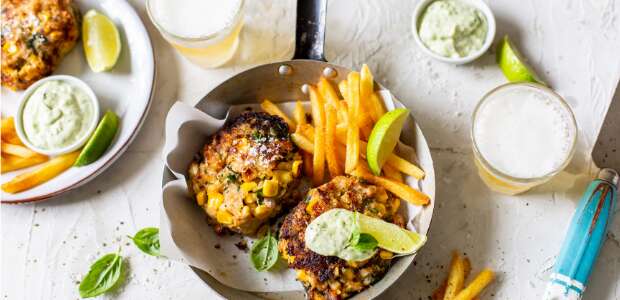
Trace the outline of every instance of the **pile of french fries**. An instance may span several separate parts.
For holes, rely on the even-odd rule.
[[[13,117],[2,118],[0,127],[1,143],[0,147],[1,153],[0,163],[1,169],[1,174],[43,164],[38,168],[28,172],[20,174],[7,182],[1,185],[1,189],[8,193],[16,193],[27,190],[50,180],[71,167],[79,155],[79,151],[55,157],[51,159],[47,156],[38,153],[26,147],[17,136]]]
[[[356,176],[383,187],[398,197],[415,205],[426,205],[431,201],[428,196],[404,183],[402,173],[421,180],[425,174],[419,167],[392,152],[382,169],[382,173],[379,177],[371,173],[365,160],[367,141],[376,122],[385,114],[386,110],[380,97],[374,90],[373,76],[367,65],[363,65],[361,72],[351,71],[345,80],[338,83],[338,92],[327,78],[321,77],[317,85],[309,85],[308,91],[311,105],[311,123],[309,123],[302,103],[298,100],[291,119],[277,105],[266,99],[261,104],[262,109],[266,112],[280,117],[287,122],[291,131],[292,140],[303,152],[305,174],[312,178],[313,186],[318,186],[328,179],[345,174]]]
[[[493,271],[487,268],[482,271],[473,279],[469,285],[465,287],[465,282],[471,270],[471,265],[469,259],[465,257],[461,257],[456,251],[453,254],[450,271],[448,277],[438,289],[433,293],[432,298],[434,300],[471,300],[478,299],[478,295],[494,280],[495,275]]]

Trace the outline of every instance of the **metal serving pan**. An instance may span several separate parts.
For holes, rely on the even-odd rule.
[[[243,104],[256,103],[266,98],[276,103],[308,98],[299,88],[305,84],[317,82],[322,75],[336,81],[344,80],[351,69],[329,63],[325,60],[324,53],[325,23],[327,0],[297,0],[296,43],[295,53],[292,60],[258,66],[242,72],[226,80],[203,97],[194,107],[219,119],[225,118],[230,106]],[[431,203],[425,207],[415,221],[416,228],[422,233],[426,234],[430,225],[434,206],[434,172],[427,143],[419,128],[414,122],[410,122],[412,127],[408,129],[410,138],[403,137],[406,144],[414,146],[418,145],[417,149],[418,155],[426,155],[431,164],[424,167],[427,174],[426,180],[433,180],[433,191],[424,191],[431,196]],[[268,293],[253,293],[236,290],[222,284],[205,272],[192,267],[192,269],[207,285],[224,298],[233,299],[304,299],[304,292]],[[407,269],[416,255],[409,255],[396,260],[385,277],[363,292],[358,294],[350,299],[371,299],[377,297],[393,284]],[[175,178],[164,166],[163,185]],[[385,88],[375,81],[377,91]],[[397,106],[403,106],[401,102],[395,101]]]

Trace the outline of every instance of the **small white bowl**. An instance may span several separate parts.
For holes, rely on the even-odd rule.
[[[68,153],[76,150],[83,146],[94,132],[99,121],[100,109],[98,100],[92,89],[84,82],[80,79],[76,77],[68,75],[56,75],[52,76],[46,77],[36,82],[26,89],[20,99],[19,104],[15,118],[15,125],[17,134],[21,141],[29,148],[39,153],[47,155],[59,155]],[[63,148],[55,149],[42,149],[32,144],[25,133],[23,127],[22,112],[27,101],[34,91],[43,84],[52,80],[57,80],[66,82],[82,90],[88,97],[91,101],[93,106],[93,119],[89,125],[88,129],[82,137],[74,143]]]
[[[413,13],[412,22],[412,29],[414,38],[419,47],[423,50],[423,52],[437,60],[448,63],[459,65],[468,63],[482,56],[490,47],[494,39],[496,31],[496,24],[494,16],[491,10],[486,3],[481,0],[459,0],[476,8],[482,12],[486,19],[487,27],[487,34],[483,46],[477,51],[466,57],[455,58],[445,57],[438,54],[427,48],[422,41],[419,35],[419,22],[428,5],[437,0],[421,0],[416,6]]]

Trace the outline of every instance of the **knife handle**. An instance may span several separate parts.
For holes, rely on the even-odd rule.
[[[603,169],[595,180],[591,182],[581,199],[572,220],[558,258],[556,262],[543,298],[549,300],[572,299],[581,299],[590,275],[602,245],[605,240],[608,225],[612,220],[615,208],[617,195],[618,173],[611,169]]]

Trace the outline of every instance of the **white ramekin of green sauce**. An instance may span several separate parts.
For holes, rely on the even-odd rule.
[[[83,81],[75,77],[67,75],[57,75],[47,77],[36,82],[22,94],[15,119],[17,136],[29,148],[44,155],[59,155],[75,151],[85,144],[94,131],[98,123],[100,110],[98,100],[92,89]]]
[[[414,9],[412,21],[412,28],[414,39],[423,52],[437,60],[453,64],[463,64],[468,63],[478,58],[488,50],[492,43],[495,35],[496,27],[494,15],[486,3],[480,0],[421,0]]]

